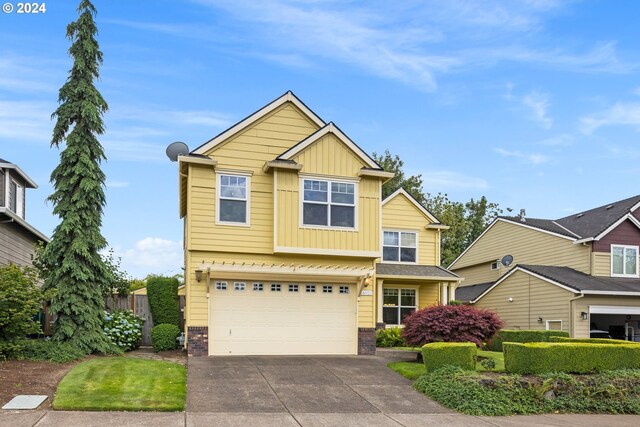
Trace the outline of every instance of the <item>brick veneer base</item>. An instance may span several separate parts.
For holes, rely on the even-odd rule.
[[[188,336],[187,347],[188,352],[188,356],[208,356],[208,327],[187,327]]]
[[[376,349],[376,335],[375,328],[358,328],[358,355],[375,355]]]

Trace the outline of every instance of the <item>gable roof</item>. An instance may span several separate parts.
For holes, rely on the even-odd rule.
[[[564,236],[572,238],[580,237],[566,228],[561,226],[557,222],[553,220],[534,218],[525,218],[525,222],[521,220],[520,217],[508,216],[499,216],[504,220],[522,225],[528,226]]]
[[[5,222],[5,216],[9,221],[18,225],[35,237],[35,240],[40,240],[45,243],[49,243],[49,238],[41,232],[31,225],[18,215],[9,209],[5,207],[0,207],[0,222]]]
[[[472,302],[492,286],[494,282],[486,282],[468,286],[461,286],[455,289],[455,298],[457,301],[468,302]]]
[[[380,263],[376,263],[376,275],[379,277],[389,276],[411,278],[415,277],[417,279],[423,278],[436,279],[446,281],[454,281],[458,282],[462,279],[457,275],[439,266],[427,265],[403,264]]]
[[[630,213],[637,209],[640,204],[640,194],[626,199],[603,205],[599,207],[561,218],[555,221],[559,224],[576,233],[582,239],[592,238],[596,240],[608,229]]]
[[[367,167],[376,170],[382,170],[381,166],[354,142],[341,131],[333,122],[330,122],[283,153],[276,158],[276,160],[291,160],[298,154],[319,140],[324,136],[330,133],[334,135],[343,143],[350,148]]]
[[[0,158],[0,169],[10,169],[14,170],[25,180],[27,188],[38,188],[38,186],[21,168],[14,164],[6,160]]]
[[[325,122],[296,96],[291,91],[287,91],[286,93],[258,110],[203,144],[191,151],[191,154],[204,154],[224,142],[230,137],[256,121],[264,117],[286,103],[289,102],[293,104],[299,109],[312,121],[319,127],[325,126]]]
[[[410,194],[404,188],[400,187],[394,192],[385,198],[382,202],[382,206],[399,195],[403,195],[419,210],[428,218],[433,222],[437,224],[441,224],[442,223],[421,204]]]

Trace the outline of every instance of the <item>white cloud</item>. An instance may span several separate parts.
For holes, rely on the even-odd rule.
[[[547,156],[542,154],[536,153],[531,153],[529,154],[518,151],[513,151],[501,148],[494,148],[494,151],[504,157],[509,157],[521,159],[527,162],[535,165],[545,163],[551,159]]]
[[[51,140],[54,123],[51,119],[51,114],[56,108],[55,103],[36,101],[0,101],[0,138],[10,141],[25,141],[38,144],[49,145]]]
[[[552,127],[553,121],[548,115],[548,111],[550,104],[548,95],[537,91],[533,91],[523,97],[523,104],[529,109],[533,116],[534,120],[538,121],[544,129],[549,129]]]
[[[640,127],[640,103],[618,103],[609,109],[599,113],[585,116],[580,119],[582,132],[586,134],[590,134],[602,127],[607,126],[618,126],[622,125]]]
[[[174,274],[180,272],[183,265],[183,248],[181,242],[155,237],[147,237],[137,242],[133,247],[122,252],[116,250],[116,255],[122,257],[122,266],[124,270],[135,277],[145,277],[148,273],[163,274]]]
[[[430,171],[422,174],[424,186],[425,190],[429,192],[436,192],[452,190],[472,189],[481,190],[488,188],[488,184],[486,180],[476,177],[467,176],[457,172],[441,170],[443,171]]]

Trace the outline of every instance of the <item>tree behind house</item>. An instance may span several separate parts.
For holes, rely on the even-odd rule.
[[[95,37],[97,30],[94,20],[96,10],[89,0],[82,0],[78,8],[79,18],[67,26],[67,37],[73,42],[68,52],[74,61],[68,78],[59,91],[59,106],[53,115],[56,119],[51,145],[59,148],[61,144],[66,144],[60,155],[60,162],[50,176],[55,190],[49,198],[54,207],[53,211],[61,220],[43,254],[43,261],[49,273],[45,281],[45,289],[54,288],[58,291],[52,301],[51,308],[58,316],[54,329],[54,339],[71,342],[86,352],[107,352],[111,349],[109,341],[102,331],[101,318],[104,308],[102,289],[107,288],[108,272],[99,251],[107,245],[100,231],[103,211],[106,201],[104,192],[105,176],[100,167],[101,162],[106,159],[103,149],[96,136],[104,133],[102,116],[108,109],[107,104],[93,83],[99,76],[99,66],[102,62],[102,55]]]

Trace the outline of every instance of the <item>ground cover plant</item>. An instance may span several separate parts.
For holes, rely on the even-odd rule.
[[[554,373],[535,376],[523,376],[512,374],[483,374],[473,371],[466,371],[456,367],[448,366],[421,376],[414,382],[414,387],[443,405],[457,411],[472,415],[496,416],[520,414],[560,413],[593,413],[640,414],[640,370],[621,370],[581,376]]]
[[[405,341],[402,337],[402,333],[401,328],[384,328],[376,330],[376,346],[385,348],[394,347],[402,347],[406,345]]]
[[[131,358],[120,358],[106,357],[93,359],[78,365],[71,370],[59,384],[53,405],[57,410],[91,410],[102,411],[107,410],[138,411],[184,411],[186,394],[186,370],[184,366],[169,362]]]
[[[404,327],[401,335],[410,346],[422,346],[427,343],[438,342],[471,342],[481,347],[483,343],[492,337],[499,331],[503,323],[495,312],[464,305],[438,305],[418,310],[406,316],[403,321]]]

